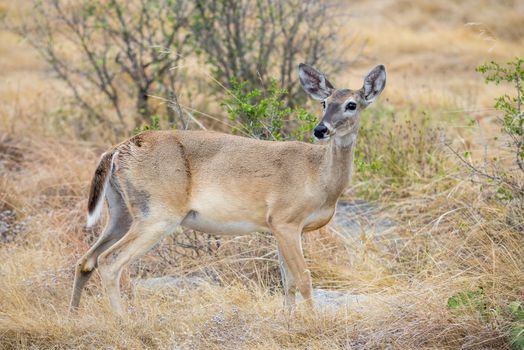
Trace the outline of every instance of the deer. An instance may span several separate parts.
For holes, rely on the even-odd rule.
[[[151,249],[166,235],[174,233],[178,226],[220,235],[242,235],[257,232],[270,232],[276,238],[278,258],[284,292],[284,304],[290,309],[295,308],[297,288],[307,305],[314,309],[311,274],[306,265],[301,240],[303,233],[319,229],[327,225],[335,213],[337,201],[351,181],[355,148],[362,110],[369,106],[383,91],[386,81],[385,67],[379,64],[365,76],[363,86],[358,90],[336,89],[322,73],[311,66],[301,63],[298,68],[299,81],[306,92],[323,105],[323,116],[313,131],[315,138],[324,142],[310,143],[295,141],[267,141],[203,130],[189,130],[149,131],[136,135],[109,149],[101,157],[91,182],[88,204],[87,227],[93,226],[99,218],[106,201],[109,215],[105,228],[97,240],[76,264],[70,310],[78,310],[82,289],[97,268],[113,312],[120,317],[124,315],[120,292],[120,278],[123,269]]]

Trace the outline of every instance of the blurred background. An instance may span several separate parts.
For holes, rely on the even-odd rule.
[[[523,126],[521,108],[524,48],[524,2],[484,0],[359,1],[183,0],[77,0],[0,0],[0,342],[4,348],[80,348],[90,344],[98,348],[341,348],[346,349],[497,348],[524,348],[524,244]],[[111,318],[98,278],[88,288],[79,317],[69,319],[66,312],[75,260],[93,243],[102,227],[87,230],[84,225],[88,185],[101,152],[131,135],[150,129],[206,129],[269,140],[312,141],[311,132],[322,112],[319,102],[309,100],[298,84],[298,63],[314,65],[338,88],[359,89],[367,72],[379,63],[387,66],[387,85],[379,100],[364,113],[357,147],[354,182],[342,198],[335,220],[325,230],[304,235],[304,247],[320,306],[319,315],[283,313],[275,241],[263,232],[249,237],[223,238],[181,229],[123,274],[123,287],[131,315],[123,325]]]

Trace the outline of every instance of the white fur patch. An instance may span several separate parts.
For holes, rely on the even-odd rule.
[[[88,228],[93,226],[98,220],[101,214],[104,202],[106,189],[111,175],[113,170],[113,166],[115,157],[117,156],[118,152],[115,152],[112,157],[110,168],[108,173],[104,181],[103,187],[97,203],[93,212],[94,213],[88,213],[87,217],[87,221],[86,225]],[[101,158],[105,155],[104,153]]]
[[[313,223],[319,222],[330,219],[334,214],[334,208],[324,208],[316,211],[310,214],[306,219],[303,226],[307,226]]]
[[[86,226],[89,228],[93,226],[98,220],[100,216],[103,205],[103,200],[99,200],[97,204],[93,213],[88,213],[87,218],[87,222]]]

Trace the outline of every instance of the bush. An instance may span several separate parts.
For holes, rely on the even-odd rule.
[[[504,66],[492,61],[492,62],[479,66],[476,70],[485,76],[486,83],[492,82],[498,85],[503,82],[507,82],[513,85],[514,91],[514,95],[505,94],[496,98],[494,107],[503,114],[499,119],[502,127],[502,131],[508,138],[507,146],[509,147],[510,152],[514,154],[514,158],[520,172],[520,176],[513,174],[512,169],[505,168],[500,171],[496,171],[497,167],[493,167],[494,171],[487,171],[477,168],[475,172],[499,184],[497,191],[504,199],[520,198],[524,197],[524,184],[520,183],[519,179],[524,173],[524,115],[522,109],[524,90],[522,83],[524,79],[524,59],[517,57],[512,61],[508,62]]]
[[[194,45],[198,53],[202,54],[208,64],[212,67],[214,78],[223,85],[232,88],[231,81],[244,81],[244,92],[250,91],[261,84],[268,87],[271,83],[270,77],[278,76],[278,82],[288,93],[285,97],[289,105],[296,105],[305,100],[306,96],[297,84],[296,69],[297,64],[302,61],[320,68],[327,73],[335,72],[343,62],[335,60],[332,48],[347,49],[338,42],[335,46],[337,29],[329,18],[333,13],[326,1],[306,0],[276,1],[266,0],[247,0],[243,1],[227,0],[198,0],[191,24]]]
[[[276,80],[272,79],[268,88],[264,90],[256,89],[246,92],[245,93],[247,82],[239,83],[234,77],[231,81],[232,90],[230,91],[231,96],[222,103],[225,108],[230,120],[234,122],[237,126],[233,127],[233,133],[241,134],[250,137],[267,140],[285,140],[314,141],[311,132],[318,122],[317,118],[308,112],[304,108],[294,107],[295,108],[287,107],[284,98],[288,92],[285,89],[279,88]]]
[[[451,151],[455,154],[471,173],[472,181],[480,183],[482,190],[491,190],[487,192],[501,202],[508,205],[507,221],[516,231],[524,231],[524,116],[522,108],[524,90],[522,83],[524,76],[524,59],[517,57],[512,61],[508,62],[504,65],[492,61],[492,62],[479,66],[476,70],[485,76],[485,82],[499,84],[504,82],[512,84],[514,89],[514,95],[505,94],[496,98],[494,107],[503,115],[498,117],[501,127],[501,134],[494,137],[495,142],[500,139],[506,144],[497,149],[497,154],[489,156],[487,149],[480,165],[472,159],[471,152],[467,151],[462,155],[457,151],[450,147]],[[506,160],[508,152],[514,161],[510,163]]]
[[[189,34],[182,30],[187,27],[189,7],[185,0],[149,0],[137,2],[90,0],[71,2],[63,0],[34,0],[34,15],[22,25],[11,26],[13,30],[23,36],[40,53],[60,79],[64,81],[73,94],[76,101],[93,121],[110,128],[118,134],[125,134],[128,128],[125,116],[129,109],[129,100],[134,103],[135,127],[150,119],[158,108],[151,100],[150,95],[160,95],[167,99],[175,98],[177,71],[170,68],[177,65],[182,55],[190,49],[188,42]],[[175,124],[177,115],[168,106],[164,105],[170,124]],[[114,114],[107,114],[108,108]],[[99,103],[102,96],[105,102]]]

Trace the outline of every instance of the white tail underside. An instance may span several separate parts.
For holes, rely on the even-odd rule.
[[[105,198],[105,194],[109,179],[113,171],[114,160],[118,152],[115,152],[112,157],[109,172],[105,178],[102,191],[98,199],[95,209],[92,213],[88,213],[87,218],[87,223],[86,225],[88,228],[93,226],[97,222],[100,217],[102,210]]]

